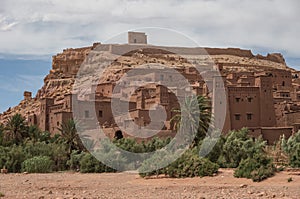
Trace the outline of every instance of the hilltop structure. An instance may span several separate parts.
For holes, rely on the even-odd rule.
[[[181,93],[180,88],[167,88],[159,84],[149,84],[140,88],[137,80],[128,83],[127,88],[134,88],[134,92],[130,93],[125,90],[115,91],[116,82],[125,74],[133,68],[142,64],[157,63],[165,65],[174,69],[184,76],[192,86],[192,91],[198,95],[209,96],[208,86],[218,87],[214,77],[216,70],[221,71],[227,96],[227,101],[217,101],[213,103],[227,103],[227,109],[224,128],[222,129],[224,133],[246,127],[250,130],[250,134],[254,136],[261,136],[270,143],[277,141],[282,134],[288,137],[300,129],[300,85],[299,72],[286,66],[285,60],[281,54],[269,54],[265,57],[260,55],[254,56],[251,51],[232,48],[227,49],[205,48],[205,53],[203,48],[161,47],[147,45],[147,37],[145,33],[128,32],[128,44],[104,44],[96,43],[89,47],[73,49],[67,49],[53,57],[52,68],[49,74],[44,80],[44,85],[37,93],[36,97],[32,98],[31,93],[26,91],[24,95],[24,99],[17,107],[11,108],[0,115],[0,121],[4,122],[13,114],[20,113],[26,117],[30,125],[37,125],[42,131],[48,131],[52,134],[58,133],[58,127],[65,122],[73,117],[72,106],[80,107],[78,117],[88,124],[91,118],[95,116],[89,110],[92,100],[95,104],[95,113],[100,125],[107,131],[110,136],[114,137],[118,127],[116,123],[121,124],[126,130],[132,121],[139,126],[147,126],[150,122],[149,113],[155,104],[164,107],[166,111],[166,120],[153,125],[162,126],[159,136],[170,136],[175,128],[169,121],[175,114],[170,110],[180,107],[175,94]],[[112,63],[112,67],[105,75],[105,79],[94,83],[92,91],[96,94],[93,98],[92,92],[86,92],[84,96],[77,96],[73,88],[75,79],[82,64],[89,54],[99,46],[103,51],[112,53],[120,56]],[[113,91],[118,95],[118,103],[129,103],[130,121],[122,115],[113,118],[111,107],[111,102]],[[188,60],[184,56],[191,57],[195,62],[199,61],[196,56],[203,55],[201,59],[207,59],[207,53],[215,63],[206,64],[208,68],[206,72],[210,79],[206,82]],[[150,74],[142,74],[143,78],[158,82],[176,82],[175,75],[168,73],[162,75],[152,71]]]

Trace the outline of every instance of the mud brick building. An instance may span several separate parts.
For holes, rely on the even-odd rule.
[[[113,136],[118,127],[117,123],[125,128],[130,128],[131,122],[141,127],[146,126],[151,123],[149,113],[155,106],[159,105],[165,109],[167,119],[152,125],[162,126],[161,131],[158,136],[171,136],[174,129],[170,121],[174,114],[171,109],[179,108],[178,97],[182,97],[182,88],[177,86],[178,80],[175,73],[177,72],[187,79],[191,86],[190,92],[210,97],[209,89],[217,86],[214,77],[216,70],[220,71],[223,79],[226,93],[227,101],[217,101],[213,103],[226,103],[227,107],[223,133],[247,127],[253,136],[261,136],[270,143],[274,143],[283,134],[287,137],[300,129],[300,85],[299,72],[286,66],[284,58],[279,53],[269,54],[265,57],[260,55],[254,56],[251,51],[232,48],[224,49],[204,48],[194,48],[151,46],[147,45],[147,35],[143,33],[128,32],[128,44],[104,44],[96,43],[89,47],[73,49],[67,49],[53,57],[52,69],[45,79],[45,85],[38,92],[36,97],[32,98],[30,92],[25,92],[23,101],[16,107],[0,115],[0,120],[4,121],[14,112],[19,112],[26,116],[29,124],[36,125],[44,131],[48,131],[52,134],[58,133],[58,127],[63,123],[74,117],[72,110],[73,106],[77,106],[79,112],[76,119],[83,121],[89,126],[99,125]],[[115,54],[120,56],[113,62],[113,66],[110,72],[105,75],[106,79],[99,81],[92,81],[91,89],[83,95],[73,92],[72,87],[79,69],[90,53],[98,48],[105,52]],[[120,89],[116,89],[117,81],[125,74],[137,65],[157,63],[175,69],[174,73],[157,70],[150,73],[142,72]],[[206,71],[200,74],[185,57],[197,64],[198,55],[203,57],[210,55],[213,62],[205,65]],[[121,114],[113,115],[111,104],[112,96],[118,104],[128,104],[129,119]],[[150,82],[141,86],[140,78]],[[91,123],[93,117],[97,117],[98,124]],[[168,87],[164,86],[164,81],[173,84]],[[208,76],[208,81],[204,81],[202,75]],[[176,52],[185,56],[176,56]],[[136,68],[136,70],[144,71],[146,70]],[[91,112],[91,106],[96,108]],[[157,47],[161,50],[152,50]]]

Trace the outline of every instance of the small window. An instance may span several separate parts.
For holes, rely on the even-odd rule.
[[[103,111],[101,109],[99,112],[99,117],[103,117]]]
[[[61,125],[60,124],[59,120],[57,123],[57,126]]]
[[[235,114],[235,120],[240,120],[240,114]]]
[[[247,101],[251,103],[253,98],[251,97],[246,98],[249,100]]]
[[[138,40],[134,39],[134,43],[137,43],[137,41]]]
[[[240,102],[240,98],[235,98],[236,102]]]
[[[247,115],[247,120],[252,120],[252,115],[253,114],[249,113]]]
[[[89,118],[89,111],[85,111],[85,118]]]

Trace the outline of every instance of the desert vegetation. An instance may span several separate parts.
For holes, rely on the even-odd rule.
[[[76,123],[72,120],[60,125],[60,135],[50,136],[49,132],[41,132],[36,126],[28,126],[24,118],[21,115],[17,114],[9,119],[7,123],[0,126],[0,167],[9,172],[13,172],[46,173],[59,171],[72,170],[84,173],[90,173],[115,172],[117,171],[101,163],[86,149],[76,133]],[[199,151],[202,144],[208,135],[204,133],[208,126],[208,118],[209,114],[203,114],[207,116],[202,122],[197,131],[196,138],[188,149],[182,149],[182,155],[174,162],[163,168],[156,168],[155,164],[160,161],[166,161],[166,160],[153,156],[139,165],[140,171],[140,176],[146,177],[163,175],[167,177],[178,178],[212,176],[217,174],[219,168],[235,168],[234,176],[240,178],[248,178],[258,182],[274,175],[279,170],[273,162],[273,158],[266,152],[266,142],[259,138],[254,139],[248,136],[248,129],[242,129],[238,131],[233,131],[220,137],[210,153],[204,157],[199,156]],[[146,142],[138,142],[130,138],[124,138],[113,141],[115,145],[127,151],[138,153],[150,152],[158,150],[169,155],[162,149],[173,140],[171,138],[165,139],[155,138]],[[300,132],[287,139],[283,138],[279,144],[283,152],[288,158],[288,164],[284,166],[295,167],[300,167]],[[132,162],[124,157],[119,157],[122,162],[126,165]],[[92,141],[88,139],[82,140],[93,145]],[[108,149],[107,156],[114,157]],[[210,110],[201,104],[203,110],[208,111]],[[190,99],[187,103],[194,103]],[[198,98],[197,100],[205,101],[202,99]],[[152,172],[142,172],[150,170]],[[90,145],[85,143],[86,146]]]

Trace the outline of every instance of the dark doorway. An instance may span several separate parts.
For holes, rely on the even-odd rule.
[[[121,130],[119,130],[115,132],[115,134],[114,138],[117,140],[119,140],[123,138],[123,134]]]

